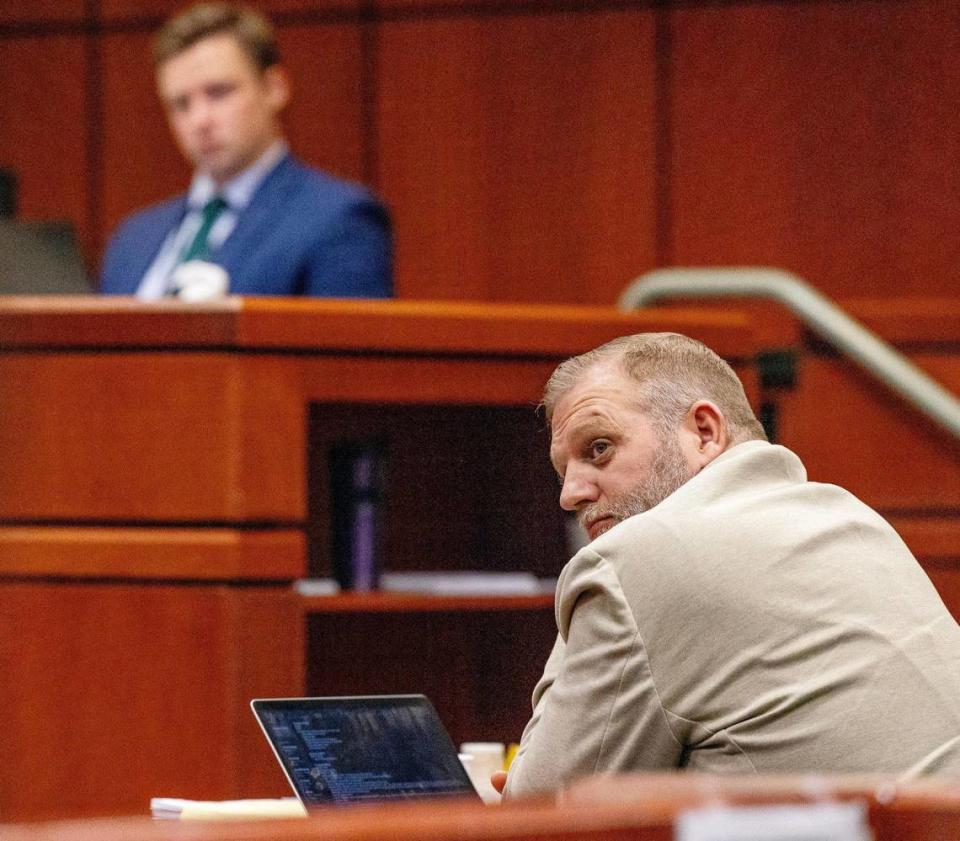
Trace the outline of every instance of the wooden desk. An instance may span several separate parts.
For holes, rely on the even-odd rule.
[[[761,777],[724,779],[677,775],[634,775],[585,781],[555,802],[546,799],[494,807],[457,803],[427,803],[327,810],[310,819],[235,823],[155,822],[145,818],[79,821],[0,827],[0,841],[314,841],[378,841],[387,837],[393,841],[669,841],[674,838],[673,823],[684,810],[719,806],[818,803],[833,801],[863,803],[876,841],[950,841],[960,836],[960,787],[941,782],[898,786],[887,778],[786,777],[773,779]]]
[[[676,329],[706,341],[750,379],[751,334],[744,317],[691,310],[624,315],[608,309],[422,303],[239,299],[208,306],[111,300],[8,298],[0,300],[0,702],[6,721],[0,777],[0,817],[4,820],[145,812],[150,795],[222,798],[284,794],[285,784],[246,707],[249,698],[331,691],[428,691],[456,738],[492,738],[498,712],[509,710],[496,736],[516,739],[552,635],[548,602],[479,605],[453,601],[436,610],[422,601],[393,611],[377,598],[342,599],[337,610],[295,596],[289,583],[307,573],[329,573],[326,448],[341,437],[374,434],[391,437],[388,567],[527,568],[554,575],[565,558],[562,533],[542,430],[532,410],[547,377],[559,360],[627,332]]]

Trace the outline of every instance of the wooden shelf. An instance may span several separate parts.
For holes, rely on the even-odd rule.
[[[464,612],[527,611],[552,610],[554,605],[554,595],[547,593],[532,595],[488,596],[432,595],[428,594],[371,592],[367,593],[344,593],[326,596],[301,596],[302,603],[306,614],[351,613],[405,613]]]

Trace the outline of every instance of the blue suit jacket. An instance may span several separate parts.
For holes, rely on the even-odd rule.
[[[386,210],[362,187],[336,179],[306,166],[288,154],[265,178],[224,244],[208,259],[223,266],[230,275],[229,293],[244,295],[300,295],[334,297],[391,297],[392,291],[390,228]],[[104,257],[100,290],[105,294],[133,295],[169,233],[180,224],[187,210],[185,194],[141,211],[125,220],[112,237]]]

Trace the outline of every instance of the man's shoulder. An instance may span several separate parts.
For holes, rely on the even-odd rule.
[[[181,194],[174,197],[146,206],[135,211],[126,216],[117,227],[114,238],[125,235],[143,232],[147,230],[158,229],[167,232],[183,214],[186,206],[186,194]]]
[[[277,173],[279,180],[288,185],[291,192],[299,202],[323,205],[338,204],[346,205],[367,202],[378,202],[369,189],[358,183],[341,178],[306,163],[291,154],[279,164]]]

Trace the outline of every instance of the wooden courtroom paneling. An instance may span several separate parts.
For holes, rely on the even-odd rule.
[[[356,24],[286,26],[278,30],[281,51],[292,81],[292,101],[283,115],[289,141],[294,152],[311,164],[346,179],[363,181],[362,89],[361,85],[362,63],[360,26]]]
[[[85,12],[85,0],[34,0],[28,4],[20,0],[0,0],[0,25],[5,24],[47,23],[55,21],[75,21],[83,19]]]
[[[84,62],[85,40],[82,36],[51,36],[41,37],[4,38],[0,43],[0,167],[14,169],[18,178],[20,215],[27,219],[68,219],[74,222],[81,240],[89,244],[90,224],[88,209],[86,144],[87,140],[87,104],[84,92],[85,67]]]
[[[340,300],[247,298],[237,309],[237,339],[247,347],[270,348],[310,347],[345,350],[427,353],[441,362],[449,356],[510,357],[522,356],[557,360],[590,349],[617,336],[646,331],[675,330],[700,339],[733,364],[750,359],[757,349],[752,324],[742,313],[687,307],[666,312],[657,308],[626,313],[610,307],[538,304],[494,305],[454,301]],[[17,331],[18,344],[25,333],[33,319],[19,317],[14,306],[0,307],[0,326]],[[105,318],[100,330],[118,321],[115,314],[107,313],[118,305],[100,306]],[[133,326],[146,327],[135,318],[125,325],[123,343],[130,344]],[[157,305],[150,305],[148,324],[157,318]],[[183,311],[183,304],[168,304],[167,312]],[[216,305],[218,311],[230,307],[230,299]],[[30,310],[42,305],[34,300],[23,309]],[[323,317],[323,330],[318,330],[317,316]],[[409,393],[406,400],[418,401],[416,393]],[[468,387],[485,388],[485,384],[473,382]],[[74,304],[69,307],[77,314],[81,309]]]
[[[670,262],[681,265],[768,264],[792,269],[832,296],[870,295],[951,294],[955,291],[960,252],[955,223],[960,211],[960,171],[948,163],[960,157],[960,117],[948,92],[960,86],[960,6],[950,0],[854,0],[846,2],[687,4],[670,12]]]
[[[223,528],[144,528],[0,526],[0,575],[7,577],[30,577],[138,579],[165,579],[213,581],[267,581],[304,577],[306,550],[303,531],[289,529],[244,530]]]
[[[282,789],[277,765],[264,744],[256,743],[256,727],[245,706],[253,695],[302,694],[303,643],[292,594],[285,590],[242,591],[223,586],[174,587],[113,584],[6,581],[0,584],[4,608],[0,616],[0,704],[5,712],[4,764],[0,772],[0,796],[4,820],[86,814],[144,814],[151,795],[160,794],[225,798]]]
[[[100,0],[101,16],[106,19],[150,18],[162,19],[179,11],[189,5],[177,0]],[[269,14],[310,10],[349,11],[359,7],[361,0],[259,0],[254,7],[263,12]]]
[[[398,293],[405,298],[612,303],[625,281],[652,264],[654,223],[653,12],[644,8],[620,12],[490,16],[387,21],[379,27],[377,96],[379,184],[395,213]]]
[[[269,359],[252,360],[241,369],[227,356],[176,354],[63,354],[52,358],[39,353],[9,355],[0,360],[0,450],[5,454],[6,468],[0,477],[0,510],[5,518],[139,520],[225,520],[248,519],[302,520],[305,512],[305,490],[295,479],[303,474],[305,409],[287,394],[292,382],[275,371]]]
[[[134,210],[185,190],[189,182],[190,169],[181,157],[172,138],[157,94],[150,50],[150,37],[145,33],[134,31],[106,35],[101,38],[102,62],[103,110],[101,130],[102,193],[99,197],[101,229],[97,233],[101,249],[120,220]]]
[[[399,10],[406,11],[417,11],[442,9],[465,16],[470,16],[490,10],[502,12],[522,12],[526,11],[539,12],[546,10],[569,10],[571,4],[565,0],[502,0],[373,0],[373,5],[388,14]],[[605,0],[581,0],[575,5],[579,9],[610,6]],[[630,5],[628,2],[620,5]],[[635,4],[640,5],[644,0]]]
[[[925,841],[955,838],[960,806],[960,796],[951,781],[900,782],[889,777],[850,778],[812,775],[767,778],[754,776],[735,778],[673,773],[597,776],[576,785],[558,801],[546,796],[491,808],[474,801],[387,804],[323,809],[310,819],[271,821],[209,821],[203,822],[153,821],[146,817],[93,821],[74,821],[0,828],[2,841],[316,841],[371,841],[388,837],[393,841],[632,841],[668,841],[676,837],[677,818],[687,810],[803,803],[819,806],[844,802],[862,803],[870,837],[880,841]]]
[[[945,432],[896,397],[851,362],[831,355],[812,353],[800,358],[797,389],[784,392],[780,400],[780,439],[803,459],[811,479],[838,484],[853,492],[870,505],[883,510],[957,511],[960,507],[960,445]],[[955,354],[926,352],[911,355],[913,361],[952,391],[960,394],[960,356]]]

